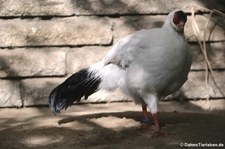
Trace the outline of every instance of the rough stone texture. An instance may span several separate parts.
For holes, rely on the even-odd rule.
[[[208,10],[203,8],[204,7],[211,9],[216,8],[217,10],[224,11],[224,4],[223,0],[182,0],[184,1],[176,0],[172,0],[168,1],[162,0],[138,0],[140,1],[132,0],[28,0],[13,0],[9,1],[5,0],[0,0],[0,16],[33,16],[69,16],[74,14],[77,15],[94,15],[96,14],[101,15],[124,14],[145,14],[168,13],[172,10],[176,8],[182,8],[185,12],[190,12],[192,7],[195,6],[196,11],[208,12]]]
[[[10,20],[5,20],[0,22],[0,47],[17,46],[35,46],[52,45],[56,46],[57,45],[88,45],[99,44],[101,45],[110,44],[112,40],[112,35],[111,30],[112,26],[108,19],[92,17],[75,17],[73,18],[69,18],[46,20],[40,20],[36,19],[30,20],[22,20],[18,19]]]
[[[157,15],[155,16],[126,16],[114,19],[113,21],[114,23],[114,40],[115,42],[127,35],[135,31],[145,28],[145,29],[158,28],[162,26],[166,17],[167,16]],[[206,29],[206,32],[205,37],[206,41],[225,41],[225,33],[224,31],[225,21],[220,21],[220,24],[217,24],[218,20],[223,20],[222,18],[218,17],[217,16],[214,20],[210,20],[208,25]],[[194,35],[191,23],[191,17],[188,17],[188,20],[185,26],[185,35],[188,41],[197,41]],[[207,21],[208,17],[197,15],[196,17],[196,21],[199,27],[200,31],[200,37],[203,41],[204,28],[206,28],[204,26]]]
[[[201,7],[213,8],[217,8],[219,10],[224,11],[224,2],[221,0],[181,0],[183,1],[177,0],[172,0],[168,1],[162,0],[113,0],[72,0],[72,3],[74,7],[74,13],[78,15],[103,14],[143,14],[168,13],[172,10],[176,8],[181,8],[185,11],[190,12],[192,7],[195,5],[196,6],[201,6],[196,8],[197,11],[209,11]]]
[[[196,100],[192,101],[188,101],[194,106],[199,107],[204,110],[210,111],[217,110],[224,110],[225,108],[225,100],[219,99],[221,100],[215,99],[211,100],[200,100],[194,101]]]
[[[14,77],[41,76],[54,76],[65,75],[66,72],[65,67],[65,52],[49,48],[49,49],[45,48],[43,49],[24,49],[4,50],[0,50],[0,77]]]
[[[120,39],[124,37],[129,34],[141,29],[148,29],[161,27],[163,25],[165,18],[165,17],[158,15],[154,16],[125,16],[118,18],[113,19],[113,25],[114,43],[115,43]]]
[[[0,47],[21,46],[37,46],[54,45],[54,46],[61,45],[70,45],[74,46],[79,45],[93,45],[97,44],[104,45],[109,45],[112,40],[112,32],[111,30],[112,26],[109,19],[92,17],[73,17],[75,18],[70,18],[47,20],[40,20],[36,19],[32,20],[21,20],[17,19],[11,20],[5,20],[0,22]],[[126,17],[122,17],[118,19],[113,19],[114,25],[114,30],[115,42],[126,35],[140,29],[144,28],[148,28],[159,27],[163,24],[165,17],[161,16],[128,16]],[[220,25],[216,25],[214,21],[210,21],[207,28],[206,37],[206,41],[224,41],[225,37],[224,28]],[[191,23],[190,17],[186,25],[185,32],[186,36],[189,41],[196,41],[195,37],[192,30]],[[202,40],[203,38],[203,33],[204,25],[207,21],[207,17],[197,15],[196,18],[200,28],[200,34]],[[221,21],[221,24],[225,25],[225,22]]]
[[[0,16],[37,16],[52,15],[50,16],[59,15],[71,15],[73,14],[73,10],[70,0],[9,0],[11,1],[5,0],[1,0],[0,3]]]
[[[22,105],[21,97],[20,94],[19,83],[18,81],[6,80],[0,80],[0,107],[21,107]]]
[[[21,81],[21,92],[22,100],[24,104],[24,106],[40,105],[44,105],[48,104],[48,98],[51,91],[53,89],[58,85],[63,82],[65,78],[36,78],[32,79],[25,79]]]
[[[106,54],[110,48],[111,47],[103,47],[93,46],[95,47],[90,47],[76,48],[72,48],[70,52],[67,53],[67,72],[71,74],[72,73],[74,73],[80,70],[80,69],[88,67],[88,66],[97,62],[101,61]]]
[[[209,80],[209,88],[207,89],[205,82],[205,72],[201,71],[197,72],[190,72],[188,81],[185,83],[181,90],[182,97],[183,96],[187,98],[194,98],[192,99],[199,98],[209,98],[207,97],[219,98],[224,97],[225,93],[225,81],[224,77],[225,75],[225,71],[214,71],[215,77],[215,79],[216,85],[212,79],[210,75]]]
[[[199,31],[198,36],[201,38],[199,38],[202,42],[205,38],[205,41],[225,41],[225,31],[224,33],[225,27],[225,20],[223,17],[217,16],[212,16],[208,23],[208,25],[207,22],[209,18],[209,15],[197,15],[196,14],[195,19],[199,28]],[[192,24],[192,18],[190,17],[188,17],[188,21],[187,21],[185,29],[185,33],[187,38],[187,40],[192,41],[196,41],[196,39],[195,35],[193,31]],[[207,28],[206,26],[205,28],[206,25],[207,23]]]
[[[215,82],[210,78],[212,77],[208,77],[211,79],[209,79],[209,83],[211,87],[212,88],[209,88],[210,93],[210,97],[219,98],[224,98],[225,96],[225,71],[217,72],[216,71],[214,72],[215,78]]]
[[[90,103],[95,102],[112,102],[121,101],[119,102],[124,101],[132,101],[132,99],[125,95],[119,90],[113,91],[112,91],[101,90],[91,95],[88,99],[89,100],[82,100],[82,102],[92,102]]]
[[[213,69],[225,69],[225,42],[219,42],[215,43],[207,43],[206,46],[208,57],[208,58]],[[190,46],[192,53],[193,58],[192,61],[192,65],[191,69],[194,70],[200,70],[205,69],[205,61],[202,53],[200,49],[198,44],[191,44]]]

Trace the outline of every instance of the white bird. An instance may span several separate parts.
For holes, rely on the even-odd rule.
[[[185,82],[189,73],[192,59],[187,41],[186,40],[183,33],[185,24],[187,20],[186,14],[181,10],[175,10],[170,12],[161,28],[148,29],[143,29],[127,36],[121,39],[107,54],[105,58],[101,61],[77,72],[70,77],[52,91],[49,98],[49,105],[53,113],[59,112],[71,105],[75,102],[79,102],[82,97],[86,99],[93,93],[101,89],[114,90],[118,88],[124,93],[129,96],[138,104],[142,105],[144,116],[144,123],[149,121],[149,117],[147,113],[147,107],[152,114],[155,126],[159,130],[158,118],[157,120],[158,101],[159,99],[177,91]]]

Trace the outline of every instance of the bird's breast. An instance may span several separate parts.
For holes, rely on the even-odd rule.
[[[151,91],[153,90],[160,94],[167,94],[175,91],[181,87],[186,80],[190,67],[190,52],[186,41],[182,40],[175,40],[177,41],[168,40],[163,42],[165,43],[160,42],[156,45],[150,47],[150,49],[145,48],[143,51],[136,56],[134,62],[129,71],[130,81],[134,84],[135,88],[140,88]]]

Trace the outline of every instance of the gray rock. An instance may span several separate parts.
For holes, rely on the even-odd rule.
[[[181,90],[182,95],[187,98],[195,99],[212,97],[215,98],[219,98],[224,97],[225,93],[225,81],[224,77],[225,75],[225,71],[214,71],[215,77],[215,82],[213,81],[211,75],[209,78],[209,88],[207,89],[205,82],[205,72],[203,71],[199,71],[195,72],[190,72],[188,78],[189,78],[187,82],[184,85]],[[215,83],[216,81],[216,85]]]
[[[65,46],[70,45],[74,46],[81,45],[93,45],[97,44],[102,45],[107,45],[111,43],[112,39],[112,35],[111,30],[112,26],[108,19],[92,17],[72,17],[74,18],[69,18],[46,20],[37,20],[39,19],[25,20],[16,19],[12,20],[5,20],[0,22],[0,47],[21,46],[47,46],[45,45],[54,46],[60,46],[64,45]]]
[[[114,24],[113,27],[114,43],[118,42],[118,40],[119,40],[127,35],[132,33],[138,30],[145,29],[158,28],[162,26],[164,22],[165,18],[165,16],[157,15],[155,16],[125,16],[118,18],[116,18],[112,20]]]
[[[157,15],[155,16],[126,16],[114,19],[113,18],[114,26],[113,31],[114,37],[114,41],[116,42],[120,39],[129,34],[141,29],[145,29],[158,28],[162,26],[166,17],[166,15]],[[203,16],[197,15],[196,17],[196,21],[199,27],[200,33],[199,31],[200,40],[202,40],[203,42],[204,36],[204,31],[206,31],[205,36],[205,40],[208,41],[224,41],[225,39],[224,28],[221,26],[225,26],[225,22],[220,20],[220,24],[217,24],[214,19],[218,20],[219,18],[220,17],[216,17],[212,20],[210,20],[208,25],[206,28],[204,27],[208,19],[208,16]],[[192,20],[191,17],[188,17],[188,20],[186,24],[184,32],[186,37],[188,41],[195,42],[197,41],[192,28],[192,23],[191,25]]]
[[[44,78],[38,79],[39,78],[35,79],[25,79],[21,81],[21,94],[24,105],[24,106],[41,105],[47,105],[48,103],[48,98],[51,91],[54,88],[58,85],[59,85],[59,83],[63,82],[64,79],[62,78]]]
[[[206,46],[208,58],[211,65],[213,69],[225,69],[225,42],[218,42],[214,43],[207,43]],[[194,70],[204,70],[205,68],[205,60],[198,44],[194,43],[196,44],[190,44],[190,46],[192,53],[193,58],[192,61],[192,65],[191,69]]]
[[[209,15],[196,15],[195,18],[197,24],[199,29],[199,31],[197,34],[199,37],[200,41],[225,41],[225,31],[224,33],[225,20],[221,17],[216,16],[212,16],[210,19],[209,18]],[[193,30],[192,23],[192,18],[190,17],[188,17],[188,20],[186,24],[185,31],[186,37],[188,41],[197,41],[196,38],[195,34]],[[207,23],[208,19],[210,20],[209,21],[208,24]],[[205,25],[207,24],[207,26]]]
[[[67,72],[71,74],[76,72],[83,68],[85,68],[97,62],[101,61],[106,54],[110,48],[111,47],[104,47],[95,46],[91,47],[87,47],[77,48],[72,48],[67,54]]]
[[[117,102],[130,101],[134,101],[131,98],[125,95],[119,90],[111,91],[101,90],[91,95],[88,99],[89,100],[84,100],[83,98],[82,102],[92,103],[101,102]]]
[[[0,5],[0,16],[39,16],[52,15],[50,16],[59,15],[72,15],[73,13],[73,8],[70,2],[70,0],[12,0],[14,1],[1,0]]]
[[[103,15],[112,15],[117,14],[121,15],[128,14],[163,14],[168,13],[172,10],[176,8],[182,8],[185,12],[190,12],[192,7],[195,6],[196,11],[209,12],[208,9],[216,9],[222,11],[224,10],[224,4],[222,0],[182,0],[184,1],[176,0],[172,0],[168,1],[162,0],[113,0],[57,0],[14,0],[13,1],[1,0],[0,5],[0,16],[70,16],[74,14],[77,15],[94,15],[98,14]],[[209,8],[204,10],[204,7]]]
[[[41,49],[24,49],[4,50],[0,50],[0,77],[20,77],[49,76],[58,76],[65,75],[66,71],[65,64],[65,55],[66,55],[64,51],[56,50],[49,48],[45,48]]]
[[[20,107],[22,106],[22,102],[20,94],[19,83],[18,81],[6,80],[0,80],[0,107]]]
[[[203,8],[204,7],[209,9],[213,9],[215,8],[222,11],[224,10],[224,3],[220,0],[182,0],[184,1],[176,0],[172,0],[168,1],[162,0],[113,0],[96,0],[92,1],[86,0],[73,0],[72,3],[74,7],[74,13],[78,15],[82,15],[101,14],[145,14],[168,13],[172,10],[178,8],[180,8],[187,12],[190,12],[192,7],[195,6],[196,11],[199,11],[208,12],[208,10]]]

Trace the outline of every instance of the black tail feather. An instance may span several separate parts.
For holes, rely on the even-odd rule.
[[[101,81],[100,77],[95,77],[97,76],[93,73],[88,72],[88,69],[83,69],[78,72],[74,74],[67,79],[61,84],[51,91],[49,98],[49,106],[51,109],[53,113],[57,113],[71,105],[75,102],[79,102],[84,95],[85,99],[89,98],[87,97],[89,96],[98,90],[99,85]]]

